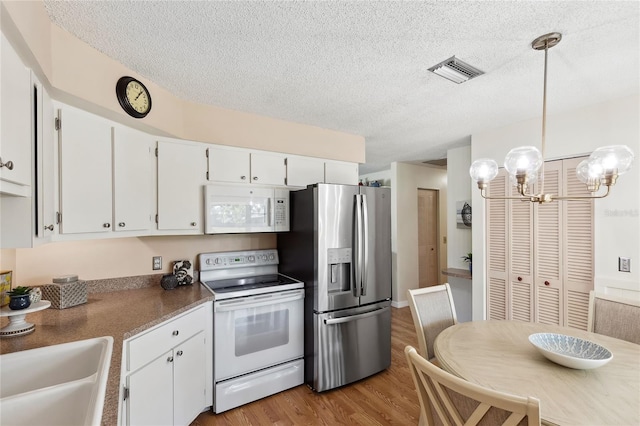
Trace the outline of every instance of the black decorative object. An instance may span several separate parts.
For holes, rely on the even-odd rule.
[[[168,290],[174,289],[179,285],[178,282],[178,278],[173,274],[167,274],[162,277],[161,281],[161,285],[163,289]]]
[[[192,263],[188,260],[174,261],[173,274],[177,277],[178,285],[189,285],[193,283],[193,272]]]

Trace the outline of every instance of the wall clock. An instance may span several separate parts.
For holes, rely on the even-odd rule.
[[[123,110],[133,117],[138,118],[143,118],[150,112],[152,104],[150,93],[143,83],[132,77],[124,76],[119,79],[116,85],[116,96]]]

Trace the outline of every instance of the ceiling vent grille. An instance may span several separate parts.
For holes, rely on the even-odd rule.
[[[485,73],[484,72],[468,64],[467,64],[454,56],[428,69],[432,72],[458,84],[462,83]]]

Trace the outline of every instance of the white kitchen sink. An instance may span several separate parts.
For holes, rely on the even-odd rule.
[[[6,354],[0,356],[0,425],[31,425],[35,424],[60,425],[99,425],[101,421],[108,374],[113,345],[113,338],[108,336]]]

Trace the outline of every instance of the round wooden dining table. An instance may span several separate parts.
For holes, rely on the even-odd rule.
[[[606,336],[566,327],[516,321],[497,321],[492,320],[460,323],[444,330],[435,340],[434,350],[441,367],[452,374],[485,387],[526,397],[531,396],[539,399],[542,423],[556,425],[640,425],[640,345]],[[529,335],[541,332],[557,333],[574,336],[594,342],[609,349],[613,355],[613,359],[603,366],[588,370],[571,369],[548,360],[528,340]]]

